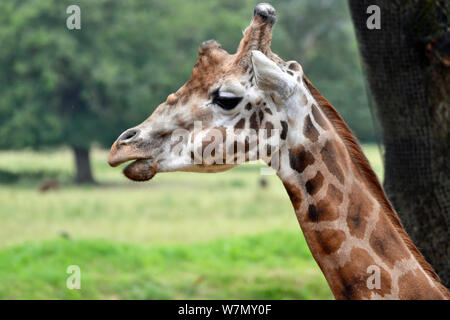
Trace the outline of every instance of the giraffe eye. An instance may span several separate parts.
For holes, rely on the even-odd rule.
[[[216,91],[214,95],[213,93],[213,97],[212,102],[220,107],[225,110],[231,110],[235,108],[242,100],[242,97],[228,96],[224,95],[220,96]]]

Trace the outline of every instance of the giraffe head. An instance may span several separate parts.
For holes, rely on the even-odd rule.
[[[199,48],[199,57],[193,69],[190,79],[176,92],[169,95],[166,101],[159,105],[150,117],[140,124],[123,132],[112,146],[108,162],[112,167],[131,160],[135,160],[124,169],[124,175],[133,180],[149,180],[157,172],[180,171],[217,172],[227,170],[242,162],[259,159],[270,163],[274,154],[285,142],[287,136],[289,107],[294,99],[299,99],[298,88],[304,73],[298,62],[285,62],[271,52],[270,46],[272,35],[272,28],[276,20],[274,7],[264,3],[255,6],[253,19],[246,30],[235,54],[229,54],[214,40],[205,41]]]

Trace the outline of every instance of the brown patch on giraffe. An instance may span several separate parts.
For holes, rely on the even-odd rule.
[[[318,211],[316,206],[312,204],[308,206],[308,219],[312,222],[318,222],[319,220],[320,215]]]
[[[377,224],[370,237],[369,242],[375,253],[391,268],[393,267],[396,262],[402,259],[410,258],[410,255],[402,241],[399,235],[394,228],[388,219],[385,215],[380,215]]]
[[[312,237],[314,237],[314,241],[318,246],[318,250],[319,254],[323,256],[331,254],[337,251],[341,246],[343,242],[346,238],[345,232],[341,230],[333,229],[324,229],[319,231],[314,231]]]
[[[289,64],[288,68],[291,70],[296,71],[300,71],[300,66],[297,62],[293,62]]]
[[[264,113],[261,109],[259,112],[259,120],[260,124],[261,124],[264,118]]]
[[[411,271],[400,277],[398,281],[399,287],[399,299],[404,300],[440,300],[443,298],[442,294],[432,287],[429,282],[424,273],[420,270],[415,269]]]
[[[344,175],[342,170],[339,164],[338,164],[342,159],[338,159],[337,154],[338,156],[338,153],[333,143],[329,140],[327,140],[327,141],[322,149],[320,153],[321,153],[322,159],[331,174],[333,174],[343,185],[344,181]]]
[[[314,156],[301,145],[297,146],[290,149],[289,150],[289,160],[291,168],[295,170],[299,173],[302,173],[305,169],[308,166],[314,163]]]
[[[321,129],[327,130],[328,128],[326,120],[324,118],[315,104],[312,104],[311,109],[312,114],[314,119],[319,126],[323,128]]]
[[[343,201],[343,195],[341,191],[337,189],[333,184],[329,184],[326,196],[322,200],[318,201],[316,206],[311,204],[308,209],[307,221],[312,222],[332,221],[338,219],[339,216],[338,207]]]
[[[306,189],[307,192],[311,195],[313,195],[317,193],[321,188],[323,184],[324,178],[320,171],[318,171],[314,177],[307,181],[305,185]]]
[[[297,186],[286,181],[283,181],[283,184],[288,194],[293,205],[295,212],[296,210],[297,212],[301,205],[302,197],[300,190]]]
[[[333,203],[334,206],[337,206],[341,204],[343,200],[343,193],[336,187],[332,184],[331,183],[328,185],[328,189],[326,199]]]
[[[368,222],[367,219],[372,212],[373,208],[373,204],[367,195],[363,192],[353,183],[349,198],[348,211],[346,220],[349,230],[350,234],[358,238],[363,238],[365,233],[366,227]]]
[[[256,105],[260,105],[262,101],[262,100],[260,97],[255,103]]]
[[[272,111],[268,108],[265,108],[265,112],[271,115],[273,115]]]
[[[314,207],[314,210],[310,210],[308,214],[309,219],[312,223],[313,222],[332,221],[338,219],[339,215],[337,208],[326,200],[322,199],[316,204],[318,205]]]
[[[240,119],[236,124],[235,123],[234,129],[238,130],[239,129],[243,129],[245,126],[245,122],[246,122],[245,118]]]
[[[280,121],[280,123],[282,127],[282,131],[280,135],[280,137],[282,140],[286,140],[288,129],[288,125],[286,121]]]
[[[251,110],[252,108],[252,107],[251,103],[247,103],[245,107],[246,110]]]
[[[368,252],[360,248],[353,248],[350,253],[350,260],[342,267],[337,269],[335,274],[331,276],[332,290],[337,299],[370,299],[372,293],[384,296],[391,293],[392,287],[392,279],[389,273],[385,269],[380,266],[378,266],[380,270],[380,289],[375,288],[369,289],[367,281],[372,274],[367,272],[367,268],[374,265],[377,266],[375,262]]]
[[[315,142],[317,141],[319,136],[319,132],[317,130],[314,126],[309,115],[307,115],[304,121],[304,125],[303,132],[304,134],[310,141]]]
[[[271,156],[272,154],[272,150],[275,150],[275,148],[273,148],[273,146],[269,144],[265,144],[261,151],[261,152],[260,156],[267,155],[267,156]],[[264,153],[265,151],[265,155]]]
[[[272,131],[274,128],[274,127],[272,123],[268,121],[266,121],[265,125],[265,129],[267,133],[267,138],[270,138],[272,135]]]
[[[249,122],[250,120],[250,128],[256,130],[258,129],[257,112],[255,110],[251,116]]]

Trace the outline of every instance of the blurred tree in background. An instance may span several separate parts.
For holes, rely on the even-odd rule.
[[[12,0],[0,2],[0,149],[37,148],[67,145],[74,151],[77,169],[76,182],[93,182],[89,161],[89,150],[93,143],[107,148],[123,130],[140,122],[152,112],[157,105],[186,81],[197,58],[197,46],[206,39],[216,38],[228,52],[234,52],[242,35],[242,31],[249,23],[256,1],[231,0],[227,1],[135,0],[63,1],[59,0],[27,1]],[[303,65],[305,72],[342,114],[362,141],[374,140],[372,124],[365,94],[363,79],[359,65],[357,48],[347,7],[345,1],[318,0],[314,1],[283,0],[273,4],[278,12],[279,21],[274,30],[273,50],[286,60],[297,60]],[[73,3],[81,7],[81,30],[68,30],[66,26],[66,8]]]

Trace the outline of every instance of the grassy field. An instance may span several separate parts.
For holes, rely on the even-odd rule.
[[[94,186],[73,186],[69,181],[73,173],[72,158],[68,150],[41,152],[0,152],[0,299],[163,299],[331,299],[332,295],[302,236],[287,194],[277,176],[267,176],[267,188],[259,187],[260,165],[250,164],[238,167],[228,172],[215,174],[175,173],[158,175],[149,183],[135,183],[125,180],[120,169],[109,167],[106,162],[107,151],[95,149],[92,160],[95,176],[100,185]],[[79,265],[82,275],[81,290],[66,289],[67,269],[68,265]],[[376,146],[368,145],[364,149],[378,175],[382,176],[381,160]],[[41,193],[37,190],[40,183],[48,178],[57,178],[62,184],[59,190]]]

